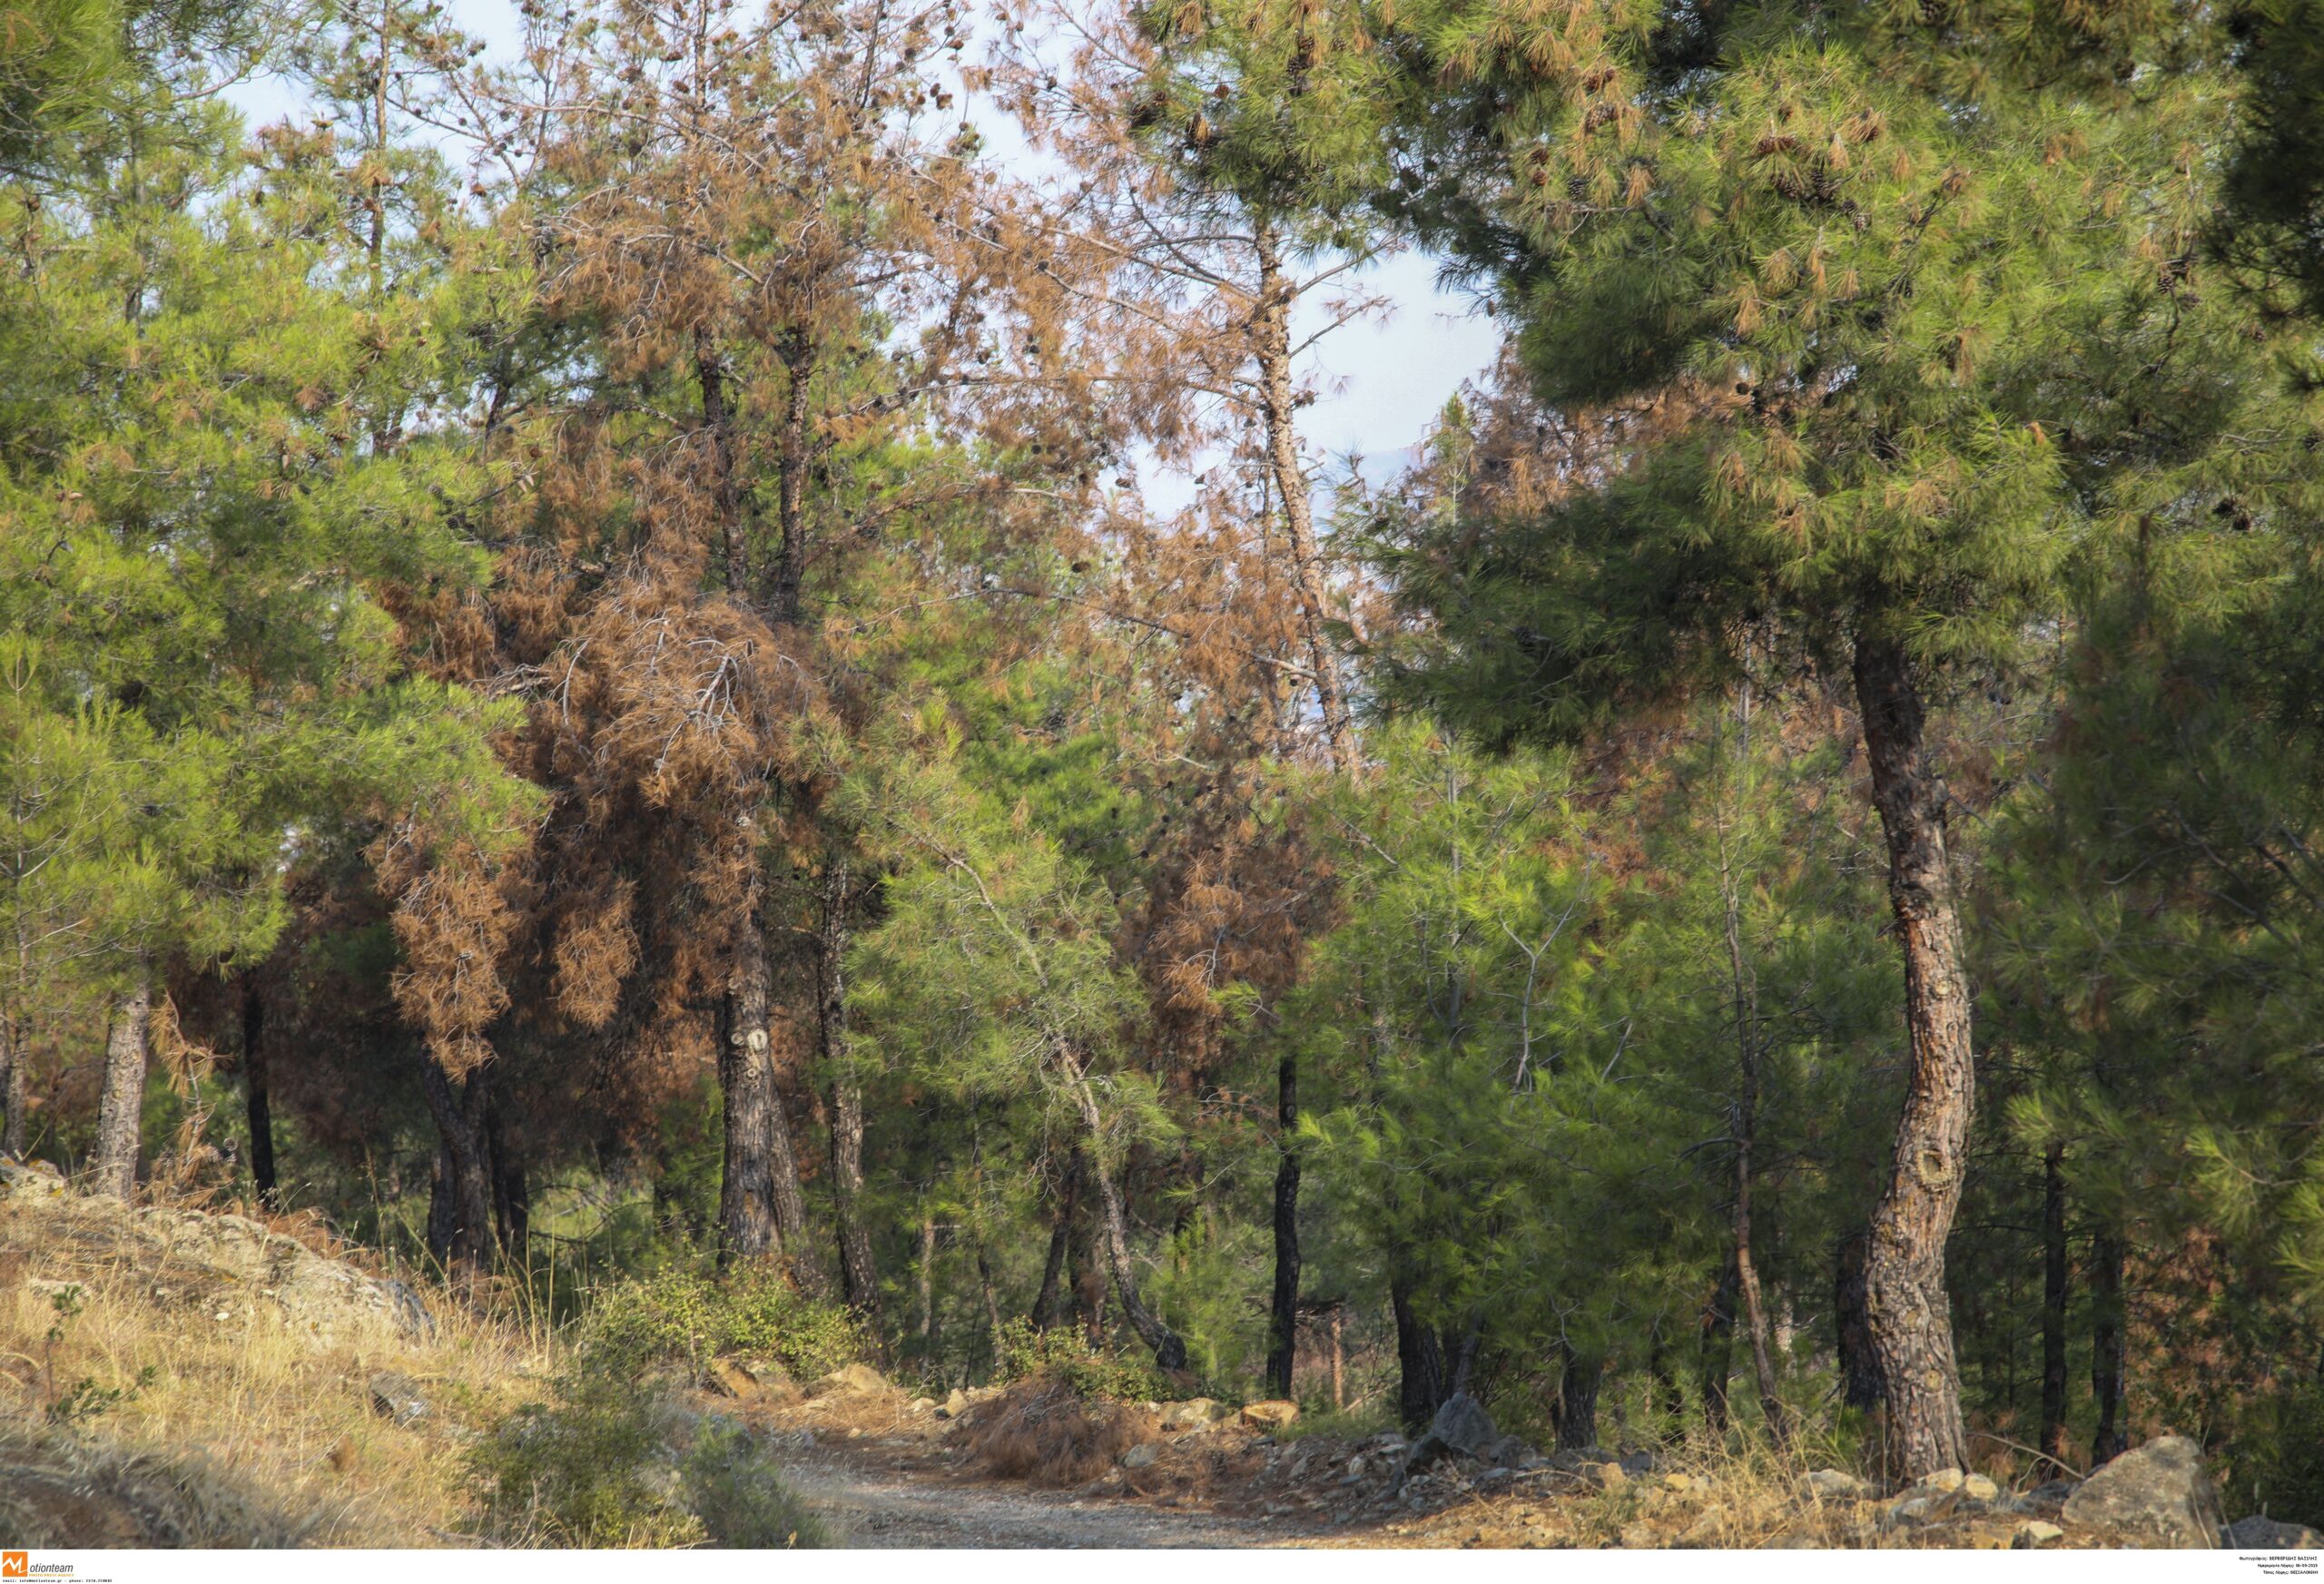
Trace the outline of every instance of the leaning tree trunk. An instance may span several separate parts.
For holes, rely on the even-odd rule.
[[[1278,1072],[1278,1162],[1274,1197],[1274,1237],[1275,1268],[1271,1318],[1271,1344],[1267,1363],[1268,1387],[1279,1399],[1292,1396],[1296,1348],[1298,1298],[1302,1263],[1297,1220],[1301,1165],[1295,1143],[1298,1113],[1296,1057],[1286,1052],[1280,1059]]]
[[[2069,1280],[2063,1142],[2052,1141],[2044,1153],[2043,1225],[2044,1254],[2044,1285],[2042,1326],[2043,1333],[2042,1407],[2038,1445],[2044,1457],[2059,1471],[2066,1469],[2067,1320]]]
[[[270,1212],[279,1208],[276,1167],[271,1124],[267,1048],[264,1038],[265,1000],[253,976],[244,974],[241,1026],[241,1056],[246,1095],[246,1116],[251,1152],[251,1166],[256,1198],[260,1205]]]
[[[2122,1422],[2126,1383],[2125,1360],[2124,1254],[2120,1237],[2112,1232],[2101,1233],[2093,1242],[2093,1387],[2098,1416],[2093,1441],[2091,1465],[2093,1470],[2127,1451],[2127,1434]]]
[[[851,866],[843,855],[833,855],[827,866],[822,897],[822,915],[815,947],[819,1027],[823,1064],[831,1077],[831,1146],[833,1200],[842,1294],[847,1305],[863,1318],[869,1336],[882,1336],[877,1273],[862,1205],[864,1125],[860,1087],[848,1067],[843,961],[852,901]]]
[[[148,1063],[148,1032],[151,1012],[151,984],[143,969],[133,988],[115,999],[108,1036],[96,1137],[88,1172],[89,1191],[128,1200],[133,1196],[139,1163],[143,1099]]]
[[[1970,1000],[1946,843],[1946,790],[1926,751],[1925,709],[1907,654],[1893,639],[1865,637],[1856,646],[1855,676],[1875,799],[1887,841],[1891,902],[1905,960],[1909,1076],[1890,1180],[1872,1219],[1866,1270],[1871,1330],[1887,1393],[1885,1456],[1892,1475],[1908,1480],[1969,1464],[1945,1281],[1945,1245],[1961,1195],[1974,1093]]]
[[[1089,1136],[1086,1159],[1098,1195],[1099,1234],[1116,1295],[1126,1319],[1154,1355],[1157,1367],[1167,1372],[1184,1370],[1188,1356],[1183,1340],[1147,1306],[1139,1294],[1131,1260],[1125,1210],[1118,1188],[1103,1160],[1104,1126],[1095,1096],[1077,1053],[1065,1052],[1059,1060]]]

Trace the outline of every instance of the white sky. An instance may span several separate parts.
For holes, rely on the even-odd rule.
[[[1489,369],[1499,348],[1500,331],[1465,292],[1440,290],[1433,260],[1410,251],[1386,259],[1355,280],[1385,299],[1391,307],[1379,320],[1346,325],[1312,349],[1302,371],[1317,394],[1302,416],[1301,431],[1320,490],[1336,475],[1341,458],[1358,456],[1366,477],[1378,483],[1401,469],[1437,414],[1462,385]],[[448,9],[457,24],[485,41],[495,54],[514,53],[519,35],[510,0],[452,0]],[[244,83],[228,94],[256,126],[300,108],[295,93],[279,79]],[[1191,499],[1191,479],[1153,477],[1150,470],[1143,484],[1149,503],[1166,511]],[[1012,128],[988,128],[988,144],[1006,165],[1023,146]],[[1321,324],[1324,305],[1305,305],[1314,323]]]

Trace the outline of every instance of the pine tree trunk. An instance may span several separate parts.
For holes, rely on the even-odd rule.
[[[1597,1409],[1605,1371],[1603,1356],[1579,1357],[1568,1352],[1561,1376],[1556,1447],[1562,1452],[1577,1452],[1598,1446]]]
[[[932,1216],[923,1212],[920,1233],[920,1254],[918,1275],[919,1320],[918,1330],[923,1359],[932,1359],[935,1337],[934,1269],[937,1249],[937,1226]]]
[[[2122,1422],[2126,1384],[2125,1355],[2124,1253],[2120,1238],[2111,1232],[2099,1235],[2093,1243],[2093,1388],[2098,1416],[2092,1446],[2091,1466],[2093,1470],[2121,1455],[2128,1447],[2126,1430]]]
[[[2044,1153],[2043,1223],[2044,1254],[2044,1286],[2042,1321],[2043,1335],[2042,1411],[2038,1443],[2043,1452],[2060,1471],[2066,1468],[2067,1324],[2069,1285],[2065,1191],[2063,1168],[2063,1143],[2053,1141]]]
[[[1056,1325],[1060,1319],[1074,1220],[1081,1174],[1080,1159],[1078,1151],[1068,1159],[1053,1223],[1042,1278],[1029,1318],[1035,1331],[1045,1332]]]
[[[810,460],[810,438],[807,400],[814,360],[806,333],[793,329],[780,338],[780,358],[786,370],[787,383],[783,412],[777,427],[779,544],[770,597],[768,616],[776,626],[795,626],[802,617],[806,553],[805,488]]]
[[[1301,602],[1302,634],[1307,648],[1318,709],[1336,768],[1344,775],[1356,769],[1354,735],[1336,654],[1326,630],[1332,609],[1313,522],[1312,505],[1299,457],[1295,420],[1291,318],[1294,300],[1272,229],[1262,223],[1256,237],[1260,267],[1260,300],[1252,322],[1269,465],[1282,505],[1293,556],[1293,570]]]
[[[1416,1435],[1425,1431],[1446,1397],[1445,1365],[1441,1339],[1434,1328],[1425,1323],[1417,1312],[1410,1272],[1400,1266],[1392,1271],[1390,1282],[1391,1304],[1397,1334],[1400,1416],[1408,1432]]]
[[[986,1311],[994,1365],[998,1365],[1004,1351],[1005,1331],[988,1251],[981,1235],[974,1239],[975,1260],[982,1301]]]
[[[739,929],[730,981],[720,1017],[719,1077],[723,1098],[724,1154],[720,1201],[720,1264],[775,1256],[783,1250],[774,1212],[773,1139],[784,1126],[776,1088],[768,1017],[768,974],[763,944],[755,917],[748,917]]]
[[[1297,1221],[1297,1206],[1301,1171],[1295,1139],[1298,1114],[1296,1057],[1286,1052],[1278,1062],[1278,1165],[1274,1193],[1274,1228],[1275,1271],[1271,1318],[1271,1345],[1267,1363],[1268,1387],[1277,1398],[1292,1396],[1296,1343],[1298,1293],[1302,1266]]]
[[[246,1096],[246,1118],[251,1151],[251,1168],[258,1204],[269,1212],[280,1209],[271,1123],[267,1049],[264,1038],[265,1001],[254,978],[244,975],[241,1023],[241,1051]]]
[[[485,1131],[490,1161],[493,1207],[499,1255],[506,1267],[521,1272],[527,1268],[529,1223],[529,1187],[521,1153],[517,1150],[505,1122],[504,1105],[497,1093],[488,1099],[485,1111]]]
[[[141,1144],[143,1099],[148,1063],[148,1031],[151,1011],[151,981],[142,965],[135,986],[114,1000],[108,1035],[96,1136],[88,1168],[89,1192],[129,1200],[134,1196]]]
[[[1946,791],[1927,755],[1924,706],[1905,652],[1890,639],[1861,638],[1855,653],[1856,681],[1875,799],[1887,840],[1891,900],[1905,959],[1909,1078],[1889,1185],[1872,1217],[1866,1270],[1871,1331],[1887,1394],[1885,1456],[1891,1476],[1911,1481],[1946,1468],[1970,1467],[1945,1274],[1945,1245],[1962,1192],[1974,1080],[1968,992],[1945,833]]]
[[[1187,1358],[1185,1343],[1144,1302],[1138,1291],[1130,1252],[1126,1215],[1119,1191],[1102,1157],[1104,1136],[1103,1119],[1078,1057],[1068,1052],[1062,1060],[1078,1107],[1090,1136],[1086,1160],[1098,1194],[1098,1230],[1116,1298],[1128,1322],[1153,1353],[1157,1367],[1167,1372],[1185,1369]]]
[[[865,1333],[875,1339],[882,1335],[877,1274],[862,1207],[864,1127],[860,1089],[849,1067],[843,964],[852,899],[851,865],[843,855],[834,854],[827,864],[821,901],[822,914],[815,947],[820,1037],[824,1069],[832,1075],[830,1091],[833,1200],[843,1300],[865,1322]]]
[[[27,1136],[26,1102],[28,1052],[22,1022],[0,1014],[0,1111],[5,1111],[5,1120],[0,1120],[0,1155],[15,1160],[23,1160]]]
[[[431,1251],[453,1279],[463,1284],[474,1283],[487,1273],[493,1249],[492,1181],[487,1117],[489,1092],[488,1068],[480,1067],[468,1076],[456,1094],[448,1076],[433,1056],[422,1055],[420,1074],[423,1095],[440,1136],[439,1178],[430,1216]]]
[[[1870,1329],[1866,1265],[1868,1237],[1859,1232],[1841,1241],[1836,1251],[1835,1294],[1836,1346],[1845,1404],[1867,1412],[1878,1406],[1886,1396]]]
[[[1714,1432],[1724,1432],[1729,1422],[1729,1385],[1732,1371],[1732,1341],[1738,1283],[1738,1270],[1730,1255],[1712,1293],[1702,1320],[1699,1390],[1706,1422]]]

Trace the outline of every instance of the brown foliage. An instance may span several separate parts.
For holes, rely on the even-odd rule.
[[[1159,1437],[1157,1420],[1140,1405],[1086,1400],[1059,1382],[1039,1375],[1012,1384],[1001,1395],[970,1411],[960,1423],[970,1454],[997,1474],[1053,1488],[1085,1484],[1111,1469],[1125,1451]]]

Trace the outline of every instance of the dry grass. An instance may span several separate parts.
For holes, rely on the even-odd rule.
[[[970,1454],[996,1474],[1051,1488],[1085,1484],[1111,1470],[1123,1452],[1160,1436],[1156,1417],[1139,1405],[1086,1400],[1056,1381],[1038,1376],[1013,1384],[1003,1394],[970,1411],[961,1425]]]
[[[154,1533],[183,1532],[190,1543],[243,1535],[232,1543],[363,1546],[462,1543],[473,1519],[462,1432],[490,1423],[528,1393],[548,1361],[512,1332],[438,1302],[434,1335],[409,1341],[385,1323],[349,1323],[322,1342],[296,1333],[264,1296],[217,1282],[189,1282],[133,1238],[107,1238],[102,1216],[0,1211],[0,1266],[22,1274],[0,1293],[0,1458],[24,1468],[100,1475],[158,1515]],[[401,1427],[373,1411],[368,1382],[385,1370],[417,1381],[430,1404],[423,1422]]]

